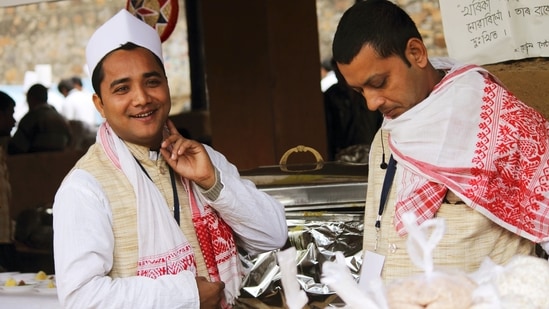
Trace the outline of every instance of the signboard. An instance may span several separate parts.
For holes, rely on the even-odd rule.
[[[440,0],[440,7],[448,53],[450,57],[465,62],[480,65],[495,63],[510,60],[515,60],[533,57],[549,57],[549,0]]]

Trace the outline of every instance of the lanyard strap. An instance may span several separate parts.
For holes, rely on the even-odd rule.
[[[387,200],[387,198],[393,182],[396,170],[396,162],[391,154],[389,161],[383,183],[381,195],[377,218],[375,224],[376,229],[380,229],[381,224],[381,220]]]
[[[175,177],[173,169],[169,166],[168,165],[170,174],[172,188],[174,200],[174,217],[178,225],[180,225],[180,208],[178,196],[177,189],[175,181]]]
[[[178,225],[180,225],[180,206],[178,196],[177,189],[175,181],[175,177],[173,169],[169,166],[168,166],[170,174],[172,190],[173,194],[174,202],[174,217]],[[139,161],[134,157],[135,161],[137,162],[141,169],[150,180],[152,181],[151,177],[149,175],[145,169]]]

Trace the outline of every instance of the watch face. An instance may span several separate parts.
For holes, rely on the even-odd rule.
[[[157,30],[161,40],[163,42],[168,38],[173,31],[177,22],[179,9],[177,0],[127,0],[126,9],[135,16],[142,20]]]

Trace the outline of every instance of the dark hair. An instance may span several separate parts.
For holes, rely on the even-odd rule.
[[[334,68],[333,63],[333,59],[331,58],[327,58],[321,62],[321,67],[327,71],[332,71]]]
[[[58,83],[57,88],[60,93],[63,93],[64,91],[68,91],[67,92],[73,89],[73,83],[71,79],[63,79]]]
[[[70,82],[71,81],[73,85],[77,85],[81,87],[83,86],[83,84],[81,78],[77,76],[74,76],[70,78]]]
[[[14,108],[16,103],[15,102],[13,98],[6,93],[2,91],[0,91],[0,111],[5,112],[11,107],[12,108]]]
[[[28,89],[27,94],[27,101],[29,102],[33,101],[31,102],[47,103],[48,99],[48,89],[44,86],[41,84],[34,84]]]
[[[364,45],[370,45],[381,58],[386,58],[392,55],[396,55],[403,59],[406,64],[411,65],[405,55],[406,46],[410,38],[417,38],[423,40],[414,22],[406,12],[395,4],[387,0],[365,0],[356,3],[344,13],[337,27],[332,46],[332,51],[334,59],[339,63],[349,64],[356,56]]]
[[[128,42],[113,50],[108,53],[99,61],[94,70],[92,74],[92,86],[96,94],[101,98],[100,87],[101,82],[104,78],[104,74],[103,63],[105,58],[109,55],[116,51],[121,50],[133,50],[137,48],[145,48],[130,42]],[[161,66],[163,74],[166,75],[164,65],[161,59],[154,53],[149,50],[149,51],[154,57],[158,64]]]

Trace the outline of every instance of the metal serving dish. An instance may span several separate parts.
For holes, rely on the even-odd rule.
[[[368,164],[357,164],[334,162],[324,162],[318,153],[315,154],[316,162],[309,164],[287,164],[288,153],[308,151],[315,151],[314,149],[303,146],[297,146],[302,148],[292,148],[281,159],[280,165],[270,166],[265,166],[250,170],[241,171],[241,176],[254,182],[258,188],[279,200],[285,207],[287,212],[303,212],[312,211],[316,212],[333,211],[345,211],[358,212],[363,211],[366,195],[368,168]]]
[[[289,150],[282,158],[279,165],[259,167],[255,169],[240,171],[241,176],[255,183],[259,189],[274,197],[284,205],[289,231],[289,244],[297,249],[301,257],[298,264],[298,278],[306,291],[311,303],[318,302],[323,304],[318,308],[324,308],[333,301],[335,295],[320,283],[321,266],[324,261],[332,259],[335,251],[343,252],[350,265],[356,264],[356,273],[361,262],[356,257],[362,249],[363,225],[363,217],[367,186],[368,165],[336,162],[324,162],[318,153],[313,149],[302,145]],[[282,307],[282,298],[283,290],[280,284],[276,264],[275,251],[260,255],[247,263],[253,266],[244,282],[243,293],[240,300],[247,303],[248,308],[265,308],[266,304]],[[287,159],[290,153],[312,151],[317,162],[302,164],[288,164]]]

